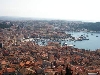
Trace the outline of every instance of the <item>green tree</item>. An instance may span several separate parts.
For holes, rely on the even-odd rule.
[[[64,75],[72,75],[72,71],[68,66],[67,64],[66,70],[66,74]]]

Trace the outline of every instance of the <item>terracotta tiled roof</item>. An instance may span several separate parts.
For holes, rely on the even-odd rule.
[[[30,64],[32,62],[28,61],[24,64]]]
[[[95,70],[88,70],[89,73],[97,73],[97,71]]]
[[[7,72],[14,72],[16,70],[13,68],[7,68]]]
[[[50,72],[54,70],[52,69],[46,69],[43,71],[48,72]]]
[[[2,65],[6,65],[7,63],[4,59],[1,63]]]
[[[24,66],[25,64],[26,63],[20,62],[20,66]]]
[[[0,71],[0,75],[3,75],[1,74],[3,73],[1,69]]]

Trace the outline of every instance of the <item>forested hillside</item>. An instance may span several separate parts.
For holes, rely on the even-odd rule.
[[[10,23],[9,23],[4,22],[0,23],[0,28],[4,28],[2,29],[7,28],[8,28],[12,26],[12,24]]]
[[[85,28],[86,29],[94,31],[100,31],[100,22],[95,22],[97,23],[84,23],[79,25],[78,28],[81,29]]]

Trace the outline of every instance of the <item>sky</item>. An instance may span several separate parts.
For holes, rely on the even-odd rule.
[[[92,21],[100,21],[100,0],[0,0],[0,16],[9,16],[24,17],[42,18],[47,18],[58,19],[73,20],[77,20]]]

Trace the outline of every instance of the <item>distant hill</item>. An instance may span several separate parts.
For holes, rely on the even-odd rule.
[[[42,18],[38,18],[26,17],[17,17],[5,16],[0,16],[0,20],[3,20],[7,21],[5,20],[9,21],[13,21],[20,20],[18,21],[23,20],[57,20],[55,19]]]
[[[6,22],[2,22],[1,24],[0,22],[0,28],[4,28],[2,29],[6,28],[10,28],[13,24],[11,23],[7,24]]]
[[[33,20],[30,18],[19,17],[15,17],[5,16],[0,16],[0,20],[7,20],[11,21],[22,20]]]

